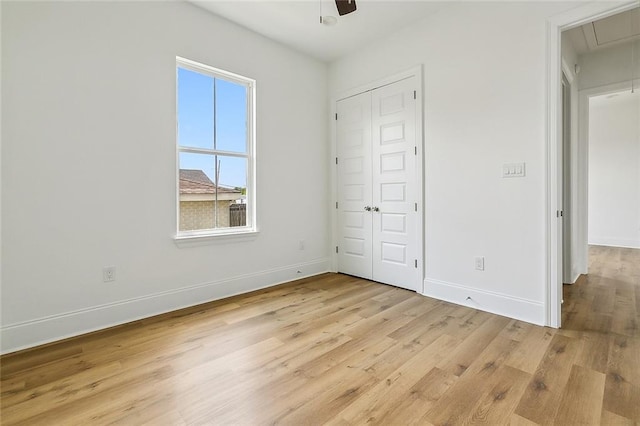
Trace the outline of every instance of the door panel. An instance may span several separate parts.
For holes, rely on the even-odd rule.
[[[418,276],[416,267],[418,238],[417,231],[417,213],[414,206],[418,196],[416,178],[417,169],[416,142],[416,102],[414,98],[415,77],[407,79],[372,91],[372,140],[371,149],[373,174],[372,179],[373,186],[372,201],[374,208],[372,217],[373,223],[372,274],[374,280],[410,289],[416,291]]]
[[[416,143],[416,103],[414,96],[416,81],[413,77],[337,102],[337,138],[338,234],[338,271],[413,290],[417,290],[419,277],[416,263],[420,238],[417,234],[419,216],[415,210],[418,195]]]
[[[371,173],[371,94],[367,92],[338,102],[337,107],[337,153],[339,160],[337,167],[338,205],[338,271],[370,279],[372,275],[372,213],[365,210],[365,206],[371,206],[371,194],[372,190]]]

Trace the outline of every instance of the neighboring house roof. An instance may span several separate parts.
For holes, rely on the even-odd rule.
[[[216,192],[216,186],[207,176],[202,170],[184,169],[179,169],[179,186],[180,194],[215,194]],[[241,194],[240,190],[230,188],[218,187],[217,192],[220,194],[224,193],[227,194]]]

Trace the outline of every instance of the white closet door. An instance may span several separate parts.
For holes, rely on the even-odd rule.
[[[337,148],[338,162],[337,166],[338,216],[338,270],[344,273],[372,279],[372,213],[364,209],[371,206],[372,183],[371,174],[371,93],[367,92],[356,96],[342,100],[337,103]]]
[[[374,209],[372,216],[373,222],[373,280],[394,285],[413,290],[417,290],[418,271],[417,267],[418,245],[416,204],[419,195],[416,179],[418,157],[416,153],[416,101],[413,96],[416,87],[415,76],[377,89],[372,92],[372,176],[373,187],[372,202]]]

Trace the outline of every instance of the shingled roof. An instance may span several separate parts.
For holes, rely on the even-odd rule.
[[[180,194],[215,194],[216,192],[216,186],[207,176],[202,170],[184,169],[179,169],[179,186]],[[217,190],[218,193],[234,194],[233,193],[241,194],[240,190],[228,188],[220,187]]]

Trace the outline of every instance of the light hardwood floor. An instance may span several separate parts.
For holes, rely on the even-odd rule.
[[[640,250],[591,247],[591,274],[578,284],[564,287],[563,329],[553,330],[427,298],[404,290],[342,275],[328,274],[154,318],[2,358],[1,405],[2,424],[84,425],[99,424],[199,425],[204,424],[332,424],[433,425],[478,423],[487,425],[578,424],[638,424],[640,420],[640,337],[638,331],[640,304]]]

